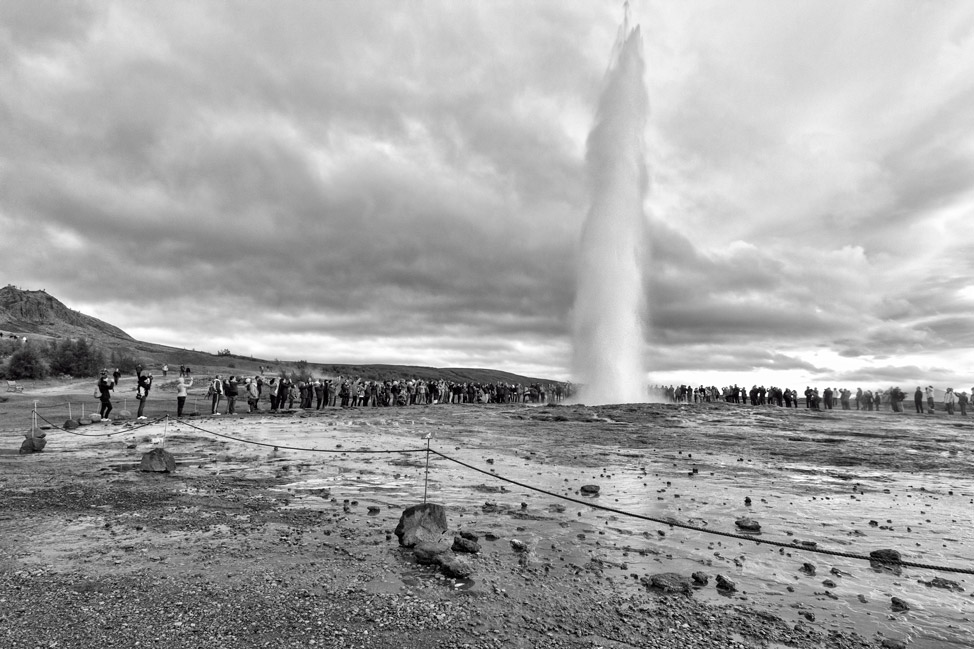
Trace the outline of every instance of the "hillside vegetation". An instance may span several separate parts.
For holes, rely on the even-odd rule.
[[[257,376],[262,366],[267,374],[285,373],[298,376],[355,377],[367,380],[415,378],[480,383],[556,383],[550,379],[524,376],[499,370],[476,368],[446,368],[385,364],[342,364],[271,360],[233,354],[226,349],[214,354],[136,340],[118,327],[71,309],[43,290],[25,290],[9,285],[0,290],[0,376],[11,379],[40,379],[52,376],[92,376],[99,367],[117,367],[125,374],[131,374],[138,363],[159,376],[163,364],[168,364],[171,375],[176,375],[181,365],[191,368],[194,375],[227,374]]]

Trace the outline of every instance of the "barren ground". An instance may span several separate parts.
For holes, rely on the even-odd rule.
[[[59,425],[85,401],[86,413],[96,406],[86,385],[37,386],[0,404],[0,646],[14,647],[864,647],[897,646],[949,648],[971,647],[974,580],[970,575],[906,568],[897,575],[858,561],[680,529],[590,507],[589,503],[734,534],[738,517],[761,522],[761,538],[859,554],[882,548],[898,549],[906,561],[971,568],[974,555],[974,425],[958,416],[880,413],[788,411],[721,404],[533,407],[520,405],[472,405],[199,416],[134,429],[118,422],[83,426],[73,435],[52,428],[44,453],[17,456],[35,399],[43,417]],[[430,501],[446,505],[451,529],[477,533],[482,547],[471,580],[453,580],[417,563],[391,534],[403,509],[422,500],[426,489]],[[658,572],[706,572],[710,582],[687,595],[666,595],[647,588],[644,579]],[[139,472],[141,455],[159,445],[175,455],[179,465],[173,474]],[[155,390],[146,413],[153,418],[175,411],[173,394]],[[426,453],[399,451],[424,448],[429,433],[432,449],[487,472],[483,474],[433,454],[426,485]],[[714,585],[718,573],[736,582],[737,592],[720,595]],[[892,611],[893,596],[910,603],[909,612]],[[601,487],[593,499],[578,492],[585,483]],[[952,581],[955,588],[926,586],[936,576]],[[516,552],[510,541],[523,541],[529,552]],[[535,485],[572,502],[526,488]]]

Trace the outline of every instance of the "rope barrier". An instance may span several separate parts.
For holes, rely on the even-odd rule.
[[[974,575],[974,569],[940,566],[899,560],[895,561],[876,558],[866,555],[828,550],[769,540],[755,538],[750,536],[703,528],[671,520],[658,518],[634,513],[577,499],[519,482],[474,466],[432,449],[431,453],[469,469],[511,484],[566,501],[586,506],[591,508],[642,520],[703,533],[752,542],[759,545],[763,544],[826,555],[862,560],[896,566],[919,568],[940,571]]]
[[[162,421],[166,420],[169,416],[163,416],[156,419],[134,424],[129,424],[121,430],[105,433],[81,433],[58,426],[35,411],[36,416],[56,430],[72,435],[82,437],[109,437],[122,434],[132,433],[144,427],[157,424]]]
[[[176,422],[190,427],[205,433],[219,437],[247,444],[280,449],[308,452],[333,453],[372,454],[411,453],[424,453],[428,450],[424,448],[412,449],[384,450],[374,450],[326,449],[288,446],[279,444],[260,442],[245,439],[208,430],[185,421],[181,419],[175,419]]]
[[[771,540],[761,539],[745,535],[703,528],[669,519],[663,519],[631,512],[574,498],[520,482],[477,467],[430,448],[388,450],[348,449],[323,449],[291,446],[255,441],[215,432],[177,418],[177,423],[214,436],[250,445],[306,452],[364,454],[419,453],[433,454],[458,465],[498,480],[558,499],[606,512],[655,523],[697,532],[793,550],[866,561],[893,567],[908,567],[953,573],[974,575],[974,569],[872,557],[867,555],[830,550]],[[155,424],[169,417],[165,417],[114,433],[91,435],[75,433],[56,426],[41,416],[37,416],[60,431],[82,436],[109,436],[133,431],[145,426]]]

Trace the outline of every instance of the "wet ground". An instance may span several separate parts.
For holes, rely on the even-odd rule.
[[[817,412],[707,404],[677,406],[641,404],[597,407],[437,406],[427,408],[330,410],[292,415],[190,418],[184,423],[161,423],[138,431],[101,438],[78,437],[52,431],[48,456],[112,454],[111,470],[129,472],[146,449],[163,445],[180,459],[179,475],[273,479],[273,488],[294,512],[322,510],[324,503],[344,503],[375,531],[394,528],[403,507],[426,499],[448,506],[451,526],[478,533],[487,545],[507,546],[513,537],[528,544],[530,561],[570,572],[595,565],[622,590],[643,590],[639,577],[660,572],[708,572],[711,586],[696,591],[694,597],[719,603],[743,603],[772,612],[787,622],[908,641],[912,647],[969,648],[974,620],[974,579],[969,575],[906,567],[896,574],[860,560],[818,554],[794,545],[815,543],[816,548],[858,555],[886,547],[900,551],[904,561],[974,569],[974,424],[959,417],[848,411]],[[760,523],[761,533],[750,538],[789,544],[788,549],[646,521],[626,514],[685,523],[701,529],[739,534],[734,520],[746,517]],[[377,593],[395,590],[410,580],[431,578],[422,572],[384,574],[368,586]],[[734,581],[739,591],[725,597],[712,587],[717,573]],[[233,493],[208,493],[205,479],[185,486],[217,501]],[[489,587],[475,578],[448,586],[476,593]],[[912,610],[901,614],[890,611],[893,596],[906,601]],[[937,576],[955,583],[955,589],[926,585]],[[597,497],[581,493],[582,485],[599,486]]]

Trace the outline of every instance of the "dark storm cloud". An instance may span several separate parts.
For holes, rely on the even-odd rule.
[[[48,291],[75,307],[160,342],[309,358],[523,367],[567,377],[576,238],[589,201],[584,145],[619,16],[617,8],[548,2],[471,4],[423,1],[402,7],[364,3],[43,3],[20,1],[0,4],[0,248],[5,281]],[[822,373],[843,363],[947,366],[937,355],[972,346],[971,249],[962,235],[974,206],[971,144],[974,43],[970,8],[950,3],[918,13],[899,3],[860,8],[828,2],[799,7],[749,2],[644,7],[650,102],[651,226],[645,277],[650,303],[649,353],[664,370]]]

